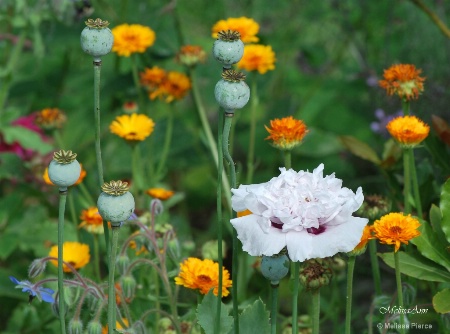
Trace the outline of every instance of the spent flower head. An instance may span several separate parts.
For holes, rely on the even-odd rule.
[[[109,128],[111,132],[126,140],[131,142],[135,142],[142,141],[152,134],[155,124],[151,118],[144,114],[138,114],[134,113],[130,115],[126,114],[125,115],[117,116],[115,120],[111,123]]]
[[[373,229],[375,237],[382,243],[396,246],[395,247],[395,253],[399,250],[401,243],[408,244],[408,241],[422,234],[417,230],[420,226],[419,220],[411,216],[410,214],[406,215],[403,213],[389,213],[374,222]]]
[[[265,126],[266,130],[270,133],[266,140],[272,140],[272,145],[277,148],[281,150],[290,150],[302,143],[304,137],[309,131],[303,121],[295,119],[291,116],[280,119],[275,119],[270,121],[270,127]]]
[[[184,45],[186,46],[182,46],[176,57],[177,61],[182,64],[189,67],[192,67],[200,63],[204,63],[206,59],[206,53],[203,49],[202,47],[195,45]]]
[[[430,127],[421,120],[415,116],[401,116],[396,118],[395,118],[388,123],[386,127],[388,131],[395,140],[403,147],[407,148],[414,147],[418,145],[429,135]]]
[[[411,64],[396,64],[385,70],[383,75],[384,79],[379,81],[379,85],[386,90],[388,95],[397,95],[401,98],[406,100],[417,99],[420,93],[424,90],[423,83],[426,79],[423,77],[419,77],[422,71]]]
[[[117,26],[111,30],[114,37],[114,43],[112,49],[112,51],[117,53],[119,56],[123,56],[128,57],[134,53],[144,53],[146,49],[150,47],[154,44],[155,40],[155,32],[151,28],[138,24],[124,24]]]
[[[264,45],[253,44],[247,45],[244,49],[244,53],[242,58],[237,64],[237,68],[249,71],[257,71],[261,74],[265,74],[267,71],[275,69],[275,63],[276,59],[275,54],[270,45]]]
[[[57,108],[45,108],[36,112],[35,123],[39,126],[44,129],[49,130],[60,128],[65,124],[67,118],[63,111]]]
[[[22,289],[22,292],[27,292],[29,295],[29,300],[30,304],[35,297],[37,297],[39,301],[42,301],[50,303],[54,303],[54,299],[52,295],[53,295],[54,291],[49,288],[45,288],[41,286],[36,284],[32,284],[32,283],[26,280],[22,281],[17,280],[14,276],[9,276],[10,280],[15,284],[16,284],[16,288]]]
[[[83,228],[89,232],[91,233],[98,234],[102,234],[104,233],[103,224],[103,220],[98,211],[98,208],[94,206],[95,207],[90,207],[87,209],[82,210],[80,217],[81,222],[78,226],[79,228]]]
[[[260,38],[256,37],[259,30],[259,24],[251,18],[243,17],[238,18],[229,18],[226,20],[221,20],[216,23],[212,28],[212,38],[218,38],[218,34],[222,31],[226,31],[230,30],[239,32],[242,42],[247,43],[251,43],[258,42]]]

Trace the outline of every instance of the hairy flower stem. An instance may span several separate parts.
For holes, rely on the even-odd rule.
[[[199,116],[206,139],[215,163],[216,167],[218,167],[218,156],[217,145],[207,118],[204,106],[201,99],[194,70],[189,69],[189,76],[191,80],[192,88],[192,92],[194,100]],[[229,210],[231,211],[231,195],[230,186],[224,170],[223,172],[222,179],[222,183],[223,189]]]
[[[276,334],[277,332],[276,330],[277,326],[277,322],[278,302],[278,284],[271,284],[271,299],[272,297],[271,304],[271,334]]]
[[[218,142],[217,146],[218,154],[218,162],[217,185],[217,219],[218,223],[217,227],[218,247],[218,261],[219,271],[218,286],[222,287],[223,283],[223,257],[222,242],[223,238],[222,203],[222,184],[223,162],[223,137],[224,117],[220,112],[218,123]],[[218,290],[218,300],[216,314],[215,333],[220,333],[220,319],[221,309],[222,289],[220,288]]]
[[[293,275],[294,283],[293,281],[292,302],[292,333],[298,333],[298,306],[299,284],[299,274],[300,262],[293,262]]]
[[[291,165],[291,150],[286,150],[284,151],[283,152],[284,156],[284,160],[285,168],[288,169],[292,168]]]
[[[232,283],[233,313],[234,322],[235,334],[239,334],[239,324],[238,301],[238,285],[237,283],[238,279],[237,275],[238,269],[238,260],[239,242],[237,238],[237,233],[236,229],[233,229],[232,250]],[[229,163],[230,167],[230,184],[232,188],[236,188],[236,171],[234,162],[229,152],[229,136],[233,118],[234,113],[225,113],[225,121],[223,131],[223,153],[225,160]],[[233,211],[231,219],[235,217],[235,214]],[[231,195],[229,199],[231,203]]]
[[[398,252],[394,252],[395,268],[395,272],[397,288],[398,302],[399,309],[403,309],[403,296],[402,285],[400,267],[399,258],[399,254]],[[400,314],[400,332],[401,334],[405,334],[404,323],[404,314]]]
[[[352,299],[353,279],[355,263],[356,256],[349,256],[347,267],[347,286],[346,307],[346,313],[345,330],[345,334],[351,334],[351,321],[352,303]]]
[[[65,304],[64,295],[63,272],[63,253],[64,231],[64,222],[65,208],[67,196],[67,188],[59,188],[59,206],[58,229],[58,279],[59,301],[59,309],[60,329],[61,333],[64,334],[66,333],[65,318]]]
[[[255,143],[256,121],[257,117],[256,113],[259,102],[259,99],[257,93],[257,85],[256,76],[252,76],[252,86],[251,91],[252,91],[250,104],[251,108],[250,121],[250,126],[249,143],[247,161],[247,171],[246,184],[251,184],[252,182],[254,171],[254,163]]]
[[[111,228],[112,232],[112,239],[110,252],[109,257],[109,265],[108,288],[108,313],[107,317],[108,321],[108,334],[114,334],[115,330],[115,311],[116,307],[115,292],[115,285],[114,280],[116,257],[116,253],[118,245],[118,236],[120,227],[113,227]]]
[[[169,111],[167,121],[167,125],[162,153],[161,155],[156,173],[157,181],[158,181],[162,178],[163,170],[166,164],[170,148],[172,137],[174,120],[174,116],[175,108],[171,108],[174,109]]]
[[[99,241],[98,234],[94,234],[94,238],[93,242],[94,248],[94,272],[98,282],[102,281],[101,280],[100,262],[99,247]]]
[[[103,171],[103,167],[101,154],[100,133],[100,88],[101,66],[101,60],[94,60],[93,64],[94,70],[94,106],[95,128],[95,146],[97,166],[99,184],[100,188],[104,182]],[[107,252],[109,251],[109,231],[107,222],[103,220],[104,235]]]
[[[369,249],[371,264],[373,280],[374,280],[374,284],[376,296],[380,296],[382,294],[381,287],[381,282],[380,271],[377,257],[376,252],[377,254],[377,247],[376,240],[369,240]]]
[[[319,329],[320,309],[320,289],[316,289],[311,293],[312,297],[312,334],[319,334]]]
[[[410,214],[411,212],[411,205],[409,200],[411,193],[411,178],[410,161],[409,156],[408,149],[403,149],[403,153],[404,175],[404,213],[406,214]]]
[[[418,218],[423,218],[423,215],[421,201],[418,182],[416,169],[415,165],[414,152],[412,148],[407,148],[409,149],[406,149],[409,159],[410,168],[411,174],[411,178],[413,190],[414,198]]]

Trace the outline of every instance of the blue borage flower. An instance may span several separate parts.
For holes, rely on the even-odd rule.
[[[26,280],[22,281],[17,280],[14,276],[9,276],[10,280],[15,284],[16,284],[16,288],[22,289],[22,292],[28,292],[29,294],[29,302],[31,303],[34,298],[36,297],[41,301],[47,302],[50,303],[54,303],[54,299],[52,296],[54,292],[52,289],[39,286],[37,286]]]

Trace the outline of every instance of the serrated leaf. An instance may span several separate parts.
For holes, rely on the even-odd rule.
[[[444,184],[442,188],[440,200],[440,208],[442,215],[441,226],[444,233],[448,242],[450,242],[450,179],[448,179]]]
[[[440,266],[433,262],[423,257],[416,255],[411,255],[404,252],[399,252],[400,272],[406,275],[417,278],[421,280],[433,281],[440,282],[446,282],[450,281],[450,273]],[[384,253],[382,254],[378,254],[388,266],[395,269],[394,253]]]
[[[220,318],[220,326],[219,333],[214,333],[215,323],[217,316],[216,312],[217,308],[218,297],[213,294],[212,289],[205,296],[202,302],[197,309],[197,316],[198,322],[205,332],[205,334],[227,334],[232,328],[233,323],[233,319],[228,313],[226,306],[222,303]]]
[[[3,133],[5,142],[12,143],[16,141],[21,144],[24,148],[33,150],[37,151],[42,154],[46,154],[52,150],[52,146],[49,144],[42,141],[41,137],[37,133],[23,127],[17,126],[12,126],[8,127],[3,127]]]
[[[442,243],[446,243],[447,241],[444,233],[441,226],[442,215],[440,210],[439,207],[434,204],[432,204],[430,209],[429,216],[431,226],[433,230],[436,234],[439,239]]]
[[[411,243],[417,246],[418,251],[425,257],[441,265],[450,271],[450,254],[447,249],[449,245],[440,241],[436,234],[432,229],[428,222],[421,219],[419,219],[421,225],[418,229],[421,233],[421,235],[412,239],[411,238]]]
[[[450,311],[450,289],[448,288],[439,292],[434,296],[432,300],[433,306],[436,311],[436,312],[444,314],[445,313],[449,313]]]
[[[270,320],[269,313],[266,309],[264,303],[259,299],[252,305],[247,307],[239,317],[239,333],[251,333],[266,334],[270,333],[271,328],[269,322]]]
[[[340,139],[343,144],[350,152],[359,157],[365,160],[372,162],[378,166],[381,162],[381,161],[376,152],[367,144],[363,142],[352,136],[340,136]]]

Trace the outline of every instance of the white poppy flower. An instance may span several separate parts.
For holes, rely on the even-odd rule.
[[[296,172],[291,169],[280,168],[281,174],[266,183],[249,185],[240,185],[238,189],[232,189],[232,207],[237,212],[248,210],[253,214],[230,220],[236,230],[239,239],[243,244],[243,250],[253,256],[270,255],[278,254],[285,246],[291,260],[296,262],[314,258],[322,258],[332,256],[339,252],[349,252],[359,243],[368,219],[353,217],[352,213],[360,207],[364,199],[361,188],[357,189],[356,194],[348,188],[342,186],[342,180],[335,178],[334,174],[323,177],[324,164],[320,164],[312,173],[303,171]]]

